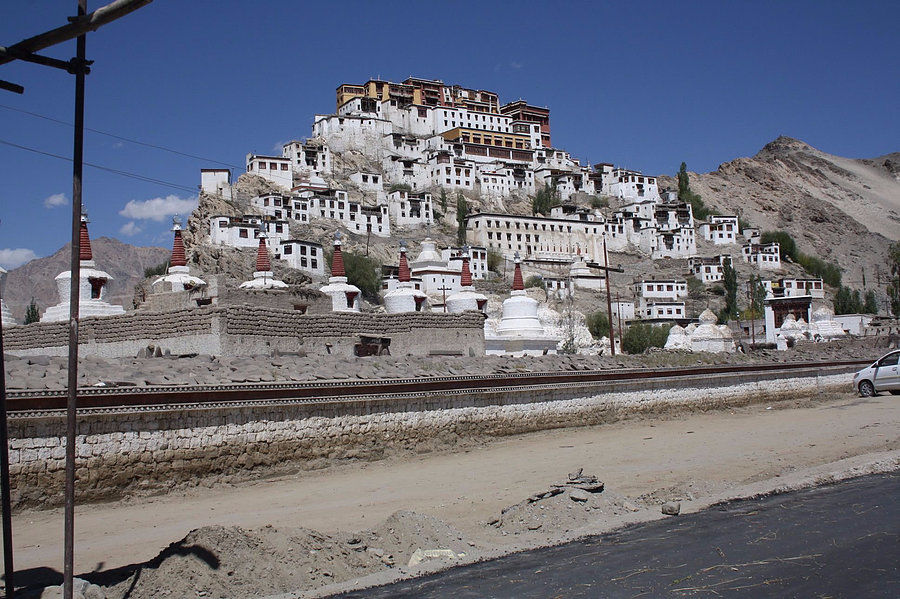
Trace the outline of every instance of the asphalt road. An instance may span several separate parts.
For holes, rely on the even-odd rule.
[[[343,598],[520,598],[677,597],[900,597],[900,474],[864,477],[830,486],[764,498],[727,503],[701,512],[633,526],[608,534],[592,537],[555,547],[530,551],[395,584],[338,595]]]

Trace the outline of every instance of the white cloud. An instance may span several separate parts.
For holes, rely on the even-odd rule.
[[[69,204],[69,201],[67,197],[64,193],[57,193],[59,194],[54,194],[44,199],[43,203],[45,207],[49,209],[54,207],[61,206]]]
[[[142,230],[134,221],[130,221],[119,229],[119,233],[130,237],[135,235],[141,232]]]
[[[138,220],[150,220],[161,222],[170,216],[177,214],[189,214],[197,207],[197,198],[189,198],[183,199],[174,195],[170,195],[164,198],[160,197],[142,201],[130,200],[118,214],[127,218]]]
[[[16,268],[38,257],[33,250],[25,248],[18,248],[12,249],[8,248],[6,249],[0,249],[0,266],[9,269]]]

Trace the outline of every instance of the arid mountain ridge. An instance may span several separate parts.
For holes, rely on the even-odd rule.
[[[706,174],[689,173],[692,190],[700,194],[706,204],[722,213],[735,214],[763,230],[785,230],[793,236],[801,251],[837,263],[843,270],[844,284],[862,289],[864,274],[867,288],[884,287],[877,279],[886,275],[886,257],[890,242],[900,239],[900,152],[869,159],[851,159],[830,155],[794,138],[778,137],[752,157],[733,160]],[[168,258],[168,248],[134,246],[103,236],[92,241],[97,267],[111,273],[110,300],[130,309],[135,285],[142,281],[145,268],[159,265]],[[36,259],[9,272],[5,300],[20,323],[32,296],[42,310],[58,302],[54,277],[69,267],[68,243],[51,256]],[[240,278],[247,271],[256,252],[229,250],[227,256],[215,255],[194,245],[196,233],[205,233],[204,212],[228,213],[228,206],[215,204],[193,214],[184,240],[202,269],[214,268]],[[373,239],[373,254],[389,261],[395,251],[394,243]],[[335,226],[305,227],[302,233],[328,243]],[[446,224],[432,228],[431,236],[451,243],[453,226]],[[677,188],[674,176],[659,176],[660,188]],[[424,235],[423,231],[397,233],[413,241]],[[351,248],[362,250],[365,240],[347,239]]]
[[[792,235],[801,251],[838,264],[843,270],[843,282],[848,286],[862,288],[864,274],[867,288],[884,286],[876,280],[886,275],[886,258],[889,244],[900,239],[900,152],[870,159],[852,159],[827,154],[799,140],[782,136],[766,145],[753,157],[736,159],[721,165],[713,172],[702,174],[690,173],[691,189],[702,196],[705,203],[723,213],[736,214],[763,230],[784,230]],[[673,177],[661,176],[659,186],[678,187]]]

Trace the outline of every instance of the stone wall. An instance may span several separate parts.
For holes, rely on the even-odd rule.
[[[763,381],[758,373],[706,376],[699,380],[689,377],[564,385],[554,388],[515,388],[386,399],[308,403],[273,403],[242,407],[188,408],[115,414],[104,410],[81,412],[77,442],[77,491],[80,501],[107,499],[138,492],[157,492],[176,486],[192,486],[201,482],[232,481],[321,466],[335,460],[354,459],[372,460],[403,451],[425,451],[503,436],[553,428],[602,424],[637,414],[656,414],[685,409],[708,409],[809,396],[828,390],[848,388],[851,368],[811,369],[795,372],[766,373]],[[12,490],[15,504],[47,507],[61,502],[64,483],[64,413],[38,417],[17,416],[10,419]]]
[[[471,356],[484,355],[483,315],[474,312],[462,314],[425,313],[394,314],[354,313],[302,314],[293,310],[240,305],[236,306],[199,308],[161,312],[133,312],[121,316],[83,319],[80,324],[80,354],[107,357],[132,357],[151,344],[174,354],[205,354],[225,356],[270,354],[274,352],[352,355],[360,335],[391,338],[390,350],[393,355],[426,355],[437,352]],[[4,329],[4,349],[12,355],[67,355],[68,322],[34,324]]]

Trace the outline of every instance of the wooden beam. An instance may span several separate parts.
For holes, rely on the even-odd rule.
[[[71,39],[88,32],[93,31],[152,2],[152,0],[117,0],[82,17],[71,18],[71,23],[21,41],[9,47],[0,47],[0,65],[6,64],[17,59],[17,55],[28,55]]]

